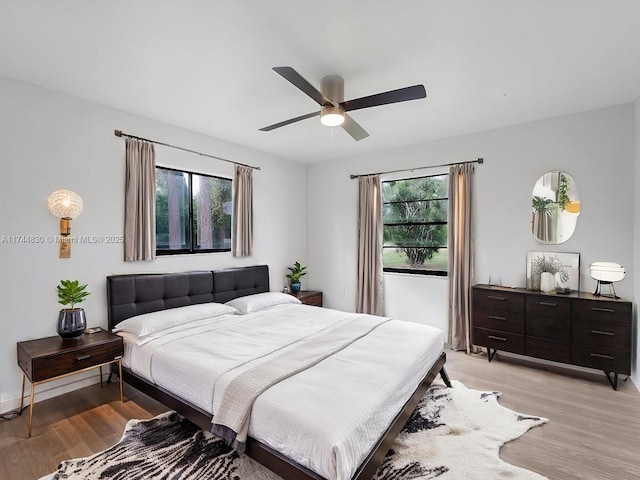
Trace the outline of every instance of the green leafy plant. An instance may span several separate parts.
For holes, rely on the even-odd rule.
[[[556,203],[552,200],[547,198],[536,196],[532,196],[532,208],[541,213],[546,213],[547,215],[551,215],[551,213],[556,206]]]
[[[90,293],[85,291],[87,284],[81,286],[77,280],[61,280],[59,285],[57,286],[58,298],[59,298],[58,303],[65,305],[70,305],[70,309],[74,309],[76,303],[81,303]]]
[[[540,257],[535,258],[532,262],[532,275],[539,275],[544,272],[554,274],[558,273],[562,282],[565,282],[569,280],[569,274],[562,264],[558,256],[555,256],[547,258],[543,255]]]
[[[302,266],[297,260],[292,267],[287,267],[291,272],[285,276],[290,280],[290,283],[299,283],[301,277],[307,274],[306,270],[307,268],[306,266]]]
[[[557,201],[558,207],[563,211],[570,202],[570,200],[568,196],[569,186],[568,178],[564,175],[560,174],[559,186],[557,193]]]

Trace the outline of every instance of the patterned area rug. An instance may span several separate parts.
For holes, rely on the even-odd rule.
[[[476,479],[481,480],[498,479],[539,480],[546,478],[533,472],[502,462],[499,457],[499,449],[505,443],[519,437],[531,428],[545,423],[548,419],[520,414],[498,404],[499,392],[485,392],[469,389],[459,382],[453,381],[453,389],[435,382],[412,415],[375,475],[374,480]],[[132,420],[128,422],[122,439],[114,446],[90,457],[64,461],[57,471],[42,479],[118,479],[135,480],[150,479],[195,480],[207,479],[220,480],[276,480],[280,478],[252,460],[231,450],[220,440],[195,426],[174,412],[169,412],[148,420]]]

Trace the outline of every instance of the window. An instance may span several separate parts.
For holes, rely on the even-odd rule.
[[[382,182],[383,218],[384,243],[383,248],[383,271],[388,272],[397,272],[446,276],[448,268],[448,254],[447,250],[448,232],[448,174]]]
[[[231,251],[232,180],[230,179],[165,168],[156,167],[156,255]]]

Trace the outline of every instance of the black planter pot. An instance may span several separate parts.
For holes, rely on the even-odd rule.
[[[76,308],[72,309],[62,309],[59,314],[57,329],[57,333],[64,339],[76,338],[83,334],[86,328],[86,322],[85,311],[81,308]]]

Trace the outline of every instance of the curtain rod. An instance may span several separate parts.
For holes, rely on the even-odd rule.
[[[206,157],[211,158],[222,161],[251,168],[255,170],[261,170],[261,168],[245,164],[238,162],[215,156],[203,153],[197,151],[174,145],[144,138],[126,133],[116,129],[114,132],[115,136],[120,137],[126,137],[144,141],[164,146],[195,154]]]
[[[449,166],[465,164],[470,163],[474,163],[483,164],[484,161],[482,157],[471,161],[450,163],[444,164],[418,167],[386,171],[382,172],[362,174],[351,174],[349,178],[353,179],[364,176],[377,175],[392,173],[406,172],[423,169]]]

